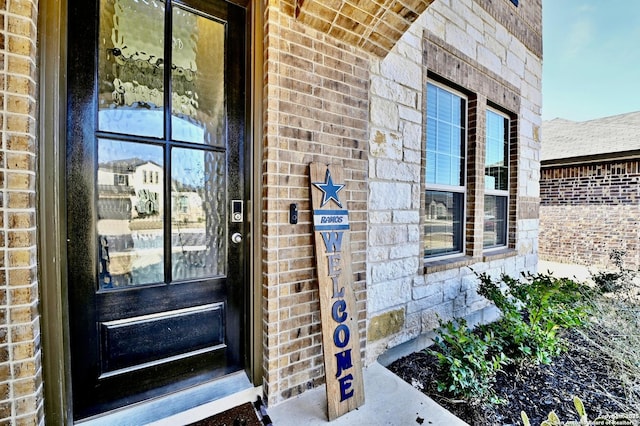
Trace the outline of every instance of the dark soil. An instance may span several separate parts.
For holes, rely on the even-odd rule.
[[[437,377],[438,365],[436,357],[424,351],[414,353],[391,364],[387,367],[404,380],[417,388],[457,416],[471,425],[522,425],[520,411],[526,411],[532,425],[538,425],[547,418],[549,412],[554,411],[563,422],[580,420],[573,405],[573,397],[577,396],[583,401],[589,420],[608,415],[618,415],[630,411],[624,407],[625,389],[622,382],[614,371],[612,361],[595,348],[578,331],[567,331],[564,336],[567,343],[567,351],[559,356],[549,365],[508,366],[498,374],[494,388],[496,395],[506,401],[502,404],[493,405],[476,402],[455,400],[437,391]]]

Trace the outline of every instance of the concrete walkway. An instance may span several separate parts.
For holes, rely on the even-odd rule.
[[[591,276],[591,272],[597,272],[597,268],[590,268],[586,266],[545,261],[538,261],[538,273],[544,273],[551,272],[555,278],[568,278],[580,281],[584,281],[589,280]]]
[[[278,405],[268,408],[268,413],[275,426],[312,426],[319,425],[342,426],[381,426],[385,425],[400,426],[422,425],[437,426],[463,426],[467,424],[436,403],[424,394],[407,383],[377,362],[364,369],[365,404],[358,409],[350,412],[329,423],[327,419],[326,404],[326,391],[324,386],[307,391],[295,398],[290,399]]]

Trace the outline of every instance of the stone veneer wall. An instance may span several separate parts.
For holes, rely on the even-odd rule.
[[[369,243],[367,269],[368,283],[368,336],[366,360],[371,362],[391,348],[394,355],[384,355],[386,360],[426,346],[438,318],[465,317],[473,324],[494,320],[499,313],[475,292],[477,282],[473,271],[516,276],[520,271],[536,271],[537,261],[541,87],[541,1],[523,1],[517,9],[510,1],[459,0],[453,1],[436,0],[416,22],[384,59],[371,61]],[[424,191],[424,94],[427,75],[434,75],[469,93],[469,111],[467,209],[465,256],[453,261],[424,262],[423,254],[421,209]],[[484,149],[484,112],[488,104],[504,108],[512,117],[512,140],[509,248],[498,253],[482,253]]]
[[[365,351],[366,305],[367,195],[368,154],[369,56],[294,19],[294,1],[268,1],[265,13],[265,80],[263,180],[263,266],[264,388],[269,404],[280,402],[324,382],[321,326],[309,196],[308,163],[313,162],[337,164],[343,167],[346,187],[339,195],[349,209],[353,281],[356,295],[361,349]],[[299,205],[299,223],[291,226],[288,215],[290,202]]]
[[[624,259],[626,267],[635,268],[640,267],[640,160],[635,159],[577,165],[543,167],[541,174],[540,239],[540,257],[545,260],[586,265],[612,266],[609,257],[613,250],[622,250],[626,252]]]
[[[38,297],[36,234],[36,77],[37,0],[1,0],[0,5],[0,48],[2,56],[0,63],[1,100],[0,195],[0,424],[33,425],[43,422],[43,398]]]

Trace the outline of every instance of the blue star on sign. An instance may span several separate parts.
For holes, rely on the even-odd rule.
[[[344,188],[345,184],[334,184],[331,175],[330,171],[327,169],[324,183],[313,183],[313,185],[323,191],[323,197],[320,208],[326,204],[332,199],[342,208],[341,202],[339,201],[338,192]]]

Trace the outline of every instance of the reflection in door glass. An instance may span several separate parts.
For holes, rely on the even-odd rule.
[[[172,240],[172,270],[174,280],[180,280],[225,275],[226,253],[226,214],[225,165],[223,153],[190,149],[174,148],[172,152],[172,210],[171,214]]]
[[[164,2],[156,0],[101,0],[100,5],[100,27],[98,77],[99,91],[99,111],[98,124],[99,130],[104,131],[155,137],[163,137],[164,71]]]
[[[135,285],[164,282],[163,181],[163,147],[127,142],[98,139],[98,214],[97,229],[99,248],[99,281],[101,289],[119,288]]]
[[[224,55],[225,25],[174,6],[173,12],[172,77],[172,139],[176,140],[210,145],[223,146],[225,130]]]

